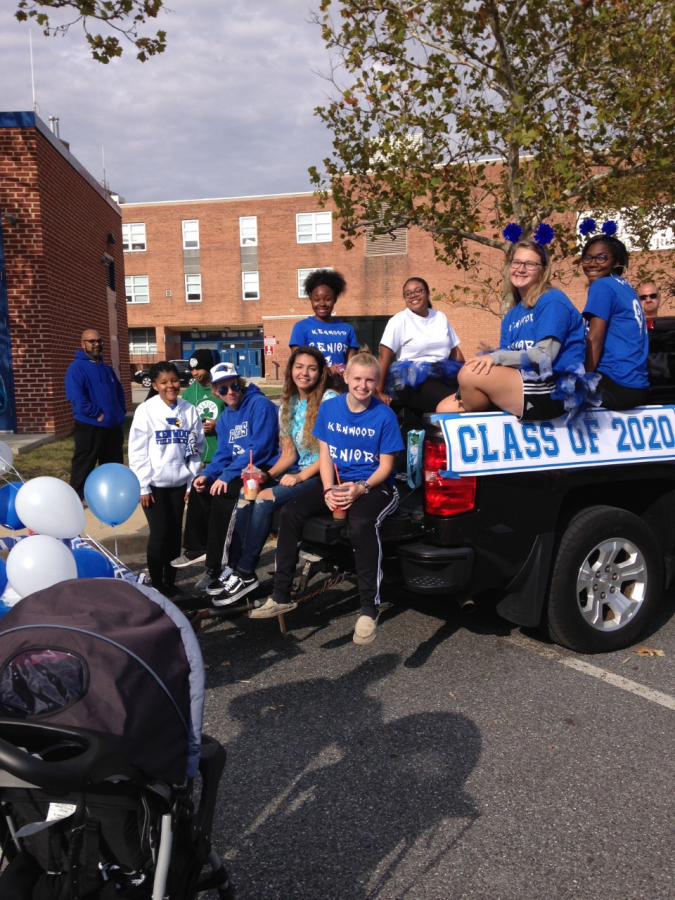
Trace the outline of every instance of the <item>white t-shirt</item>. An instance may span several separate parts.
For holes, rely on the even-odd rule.
[[[444,313],[432,308],[426,317],[422,317],[406,309],[392,316],[386,326],[380,343],[395,352],[398,360],[434,361],[448,359],[452,350],[459,345],[460,341]]]

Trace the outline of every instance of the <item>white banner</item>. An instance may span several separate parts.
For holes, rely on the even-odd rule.
[[[615,412],[602,409],[584,411],[571,426],[565,425],[565,417],[548,421],[520,422],[513,416],[502,412],[434,415],[433,420],[438,421],[443,431],[447,449],[447,476],[503,473],[513,471],[534,471],[549,468],[557,469],[655,461],[675,461],[675,406],[642,407],[623,412]]]

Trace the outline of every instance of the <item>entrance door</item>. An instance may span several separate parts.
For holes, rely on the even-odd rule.
[[[2,227],[2,220],[0,216],[0,431],[11,432],[16,431],[15,401],[11,365],[11,342],[9,324],[6,273]]]

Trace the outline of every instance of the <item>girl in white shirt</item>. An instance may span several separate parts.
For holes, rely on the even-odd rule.
[[[434,412],[439,402],[456,391],[456,375],[465,359],[459,347],[459,338],[443,313],[431,307],[428,284],[423,278],[413,277],[404,282],[403,292],[406,308],[392,317],[387,324],[380,343],[379,362],[382,372],[378,392],[379,398],[388,404],[407,407],[419,414]],[[392,363],[395,354],[398,360]]]

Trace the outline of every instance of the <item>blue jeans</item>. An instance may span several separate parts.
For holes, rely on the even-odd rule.
[[[227,563],[232,568],[248,574],[254,573],[264,546],[269,534],[274,511],[309,488],[320,483],[319,475],[292,486],[277,485],[269,489],[274,495],[274,500],[263,500],[259,498],[252,502],[247,502],[240,499],[236,514],[235,526]]]

